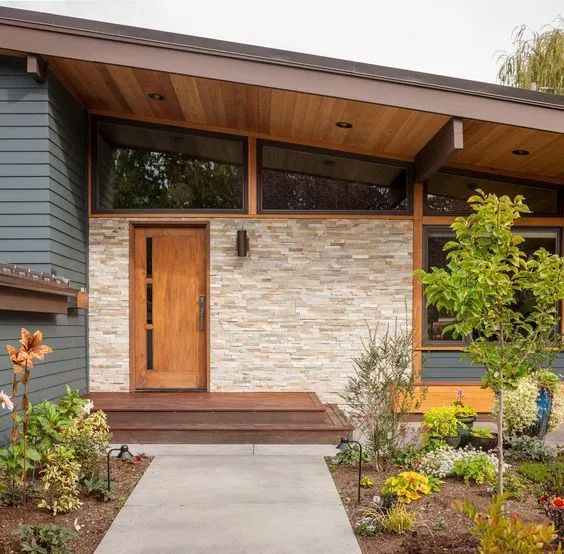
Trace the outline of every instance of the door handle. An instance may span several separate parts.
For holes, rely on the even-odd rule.
[[[206,325],[206,299],[205,295],[200,295],[199,298],[199,329],[201,332],[205,331]]]

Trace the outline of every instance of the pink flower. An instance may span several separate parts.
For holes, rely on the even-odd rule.
[[[460,388],[456,388],[455,391],[456,395],[458,400],[462,400],[464,398],[464,394],[462,390]]]
[[[14,405],[11,399],[4,391],[0,391],[0,404],[3,409],[8,409],[6,410],[13,411],[14,409]]]

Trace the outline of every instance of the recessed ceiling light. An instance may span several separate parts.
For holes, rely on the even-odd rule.
[[[165,100],[165,96],[162,95],[158,93],[152,92],[154,93],[149,93],[148,96],[150,99],[158,101],[162,101]]]
[[[353,125],[349,122],[343,121],[339,121],[334,124],[339,128],[344,129],[348,129],[352,128]]]
[[[527,150],[523,149],[514,149],[516,150],[512,150],[512,154],[516,155],[517,156],[526,156],[530,154],[531,153]]]

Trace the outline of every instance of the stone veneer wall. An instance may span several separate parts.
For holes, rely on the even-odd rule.
[[[412,221],[372,219],[213,219],[211,223],[211,258],[210,262],[211,388],[216,391],[316,391],[324,401],[338,401],[352,367],[352,359],[360,351],[362,338],[366,337],[366,324],[391,323],[411,308],[412,282]],[[128,332],[128,223],[122,219],[93,219],[90,223],[90,370],[91,390],[127,390],[129,385]],[[244,226],[249,235],[250,250],[248,258],[237,258],[235,250],[235,231]]]

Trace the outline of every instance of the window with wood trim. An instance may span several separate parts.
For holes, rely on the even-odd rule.
[[[557,216],[561,214],[561,194],[556,188],[538,183],[514,179],[502,178],[474,173],[456,173],[448,171],[442,171],[434,174],[427,182],[425,188],[425,213],[433,215],[453,215],[470,213],[471,210],[467,202],[468,198],[478,189],[482,189],[487,193],[494,193],[499,196],[507,195],[513,198],[517,195],[525,196],[525,201],[531,210],[533,216]]]
[[[427,306],[424,298],[423,321],[423,344],[429,346],[451,346],[464,345],[468,342],[456,338],[444,333],[445,327],[454,320],[449,314],[432,306]],[[429,272],[433,267],[447,267],[447,257],[443,249],[445,244],[454,239],[454,233],[449,227],[424,227],[424,269]],[[516,228],[515,232],[526,240],[519,246],[528,257],[532,256],[534,252],[541,248],[545,248],[548,252],[561,254],[561,231],[557,228]],[[518,302],[517,308],[523,313],[528,313],[531,309],[533,298],[523,293]]]
[[[207,133],[185,129],[150,125],[112,120],[97,120],[95,124],[95,181],[94,210],[101,213],[131,211],[218,211],[241,212],[245,211],[247,150],[245,138]]]
[[[408,213],[410,209],[410,172],[408,166],[369,157],[305,147],[259,141],[259,181],[260,199],[259,204],[261,212],[376,213]]]

